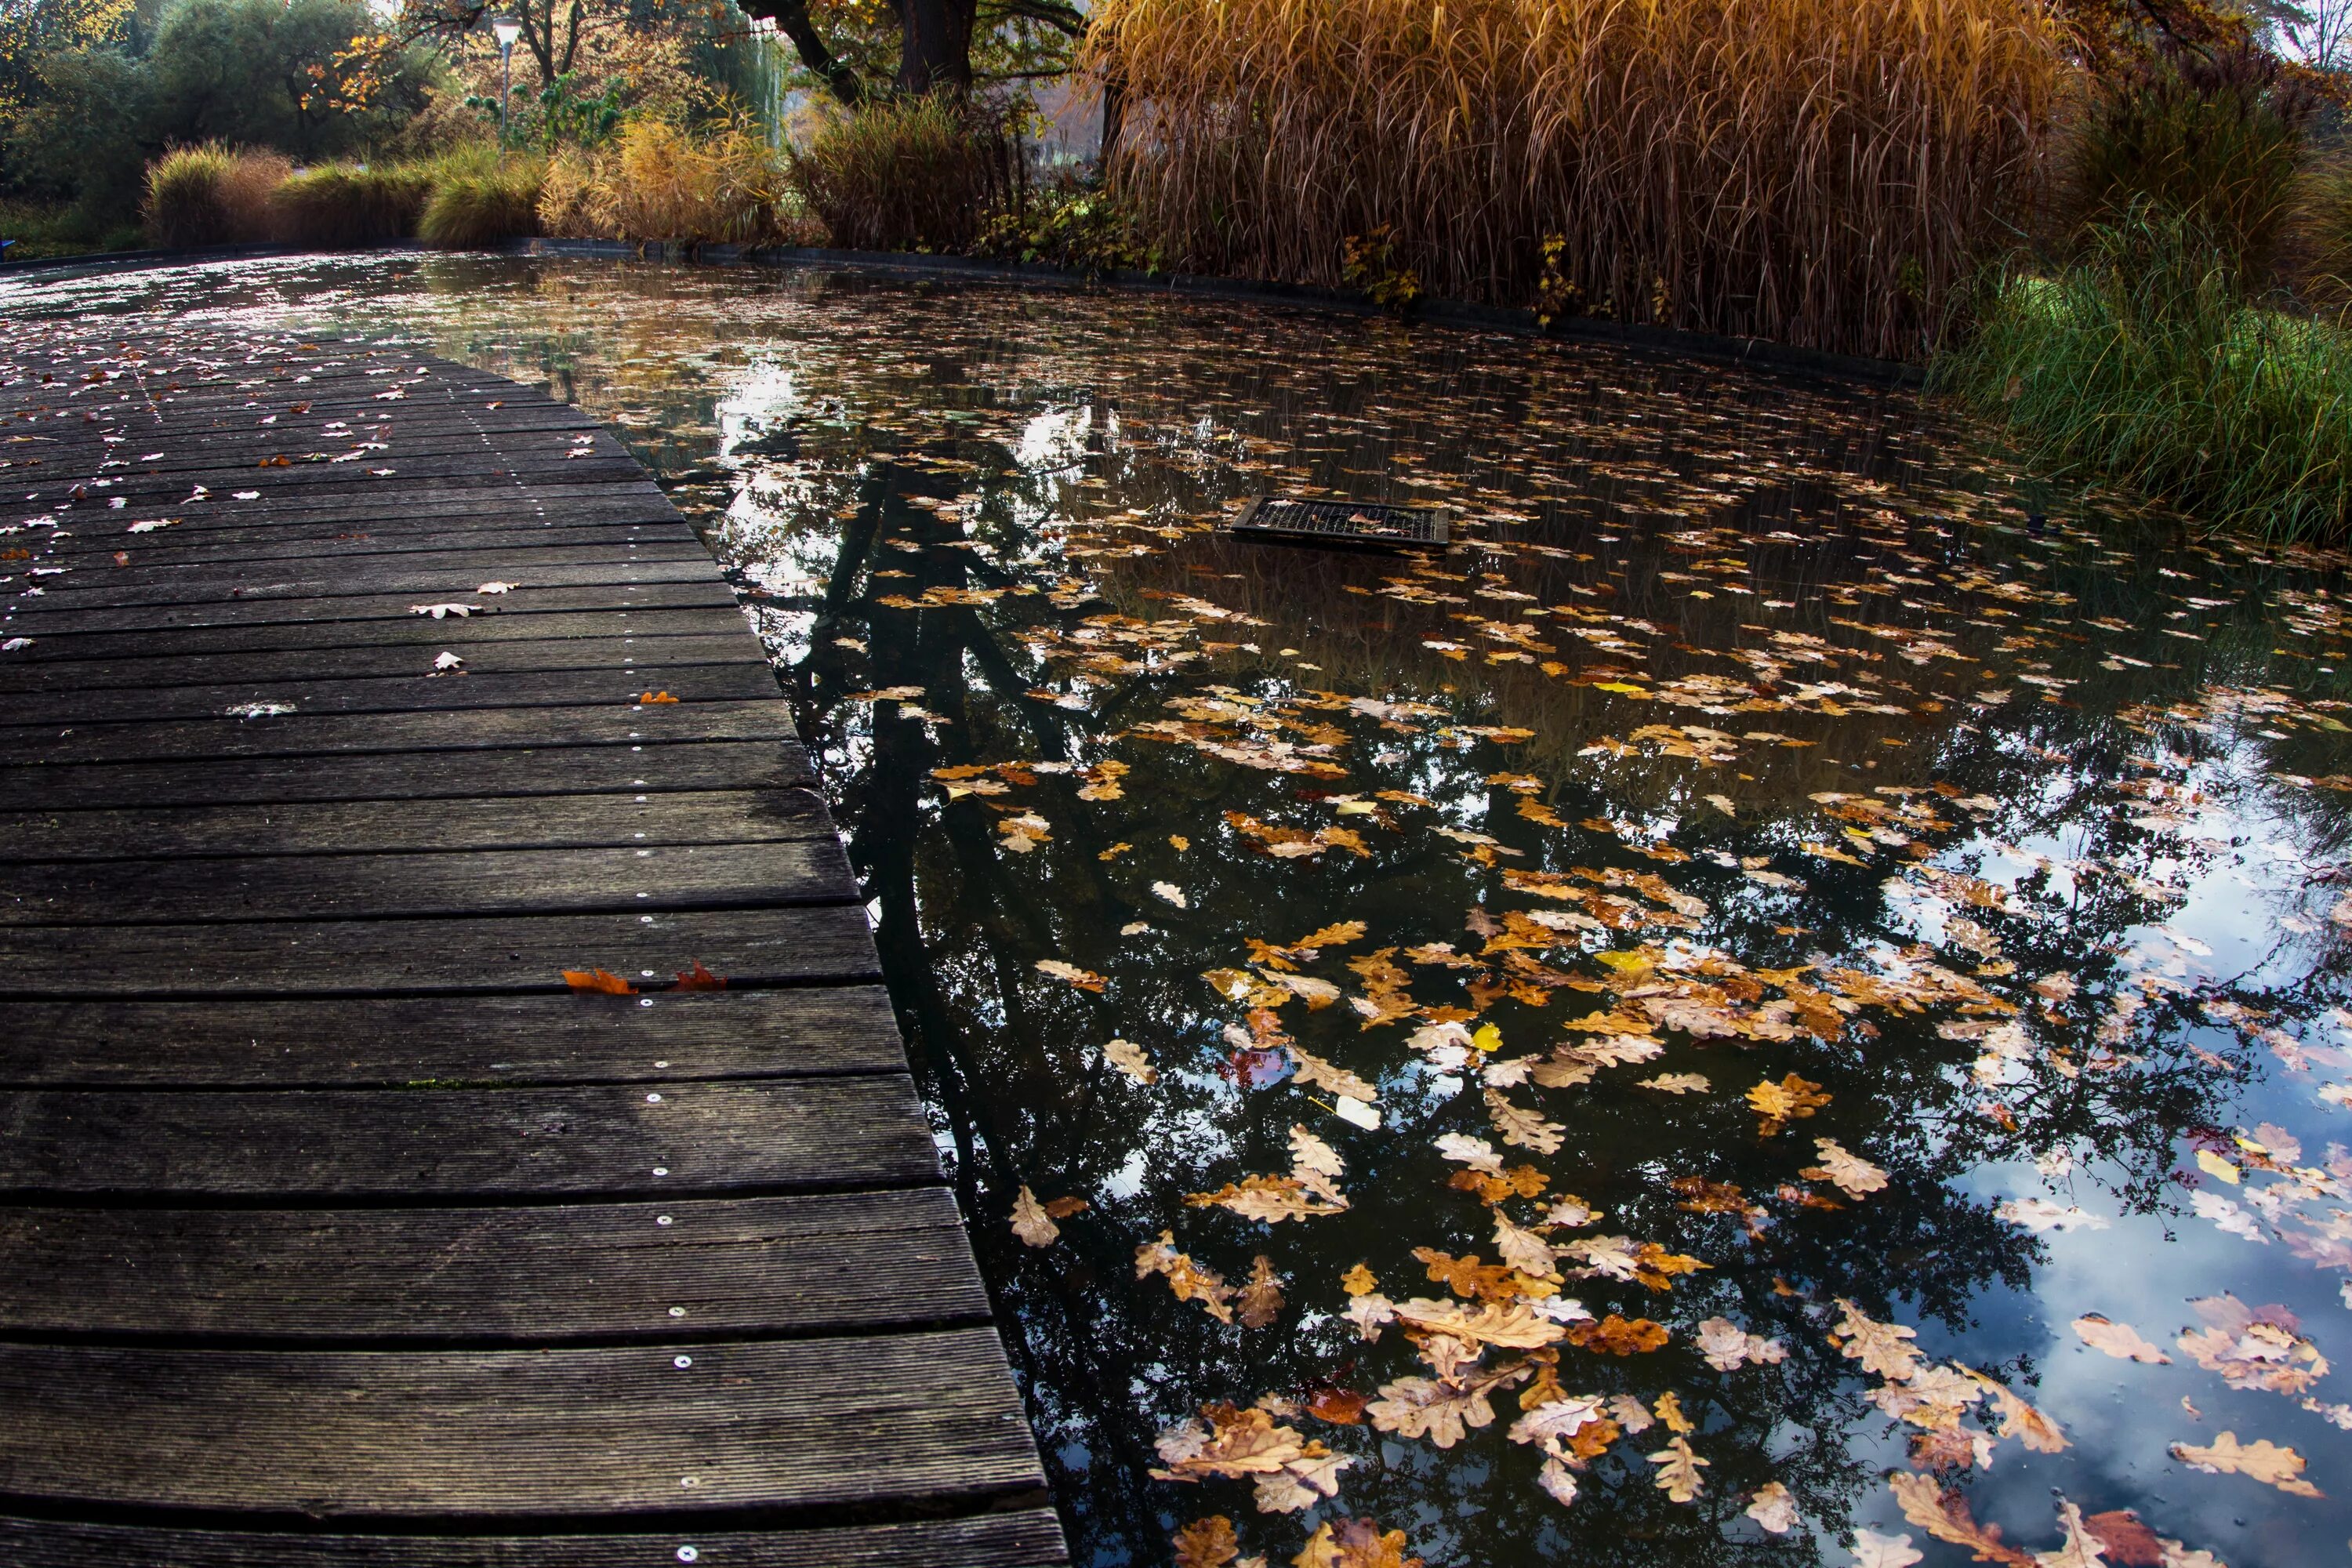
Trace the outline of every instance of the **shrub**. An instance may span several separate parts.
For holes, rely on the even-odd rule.
[[[427,244],[445,248],[485,248],[541,233],[538,212],[545,165],[534,159],[514,156],[502,164],[479,153],[467,153],[431,165],[433,188],[417,222],[417,237]]]
[[[272,201],[278,234],[290,243],[324,248],[356,248],[414,237],[433,186],[430,174],[421,167],[338,164],[297,173],[278,188]]]
[[[1091,13],[1087,62],[1123,89],[1125,130],[1113,155],[1111,180],[1175,264],[1203,270],[1338,285],[1349,237],[1386,239],[1390,271],[1438,295],[1520,305],[1536,302],[1545,271],[1544,236],[1564,236],[1553,292],[1619,316],[1888,357],[1916,355],[2035,189],[2065,53],[2049,10],[2032,0],[1107,0]]]
[[[2059,192],[2062,219],[2073,237],[2094,226],[2116,225],[2139,205],[2162,209],[2191,220],[2223,252],[2232,274],[2252,289],[2267,280],[2284,235],[2295,212],[2305,133],[2318,106],[2315,94],[2270,56],[2245,49],[2210,57],[2183,50],[2104,78],[2068,138],[2066,174]]]
[[[551,163],[541,191],[538,216],[546,233],[571,237],[757,244],[776,242],[783,233],[778,205],[785,188],[782,163],[759,129],[739,122],[698,133],[651,117],[630,121],[606,150],[562,153]]]
[[[825,226],[833,243],[845,247],[887,251],[966,250],[974,247],[993,211],[1019,205],[1022,186],[1021,152],[1003,115],[982,105],[960,104],[942,95],[869,106],[821,122],[806,144],[789,153],[792,188]]]
[[[1993,276],[1972,342],[1937,364],[1937,381],[2007,426],[2028,461],[2054,474],[2117,479],[2173,498],[2214,525],[2250,526],[2281,537],[2341,536],[2352,513],[2352,332],[2248,301],[2230,255],[2194,218],[2143,201],[2116,222],[2089,229],[2079,259],[2052,278],[2010,269]]]
[[[1150,268],[1154,260],[1137,231],[1131,215],[1104,189],[1077,180],[1057,180],[1034,192],[1020,206],[1001,208],[991,216],[973,247],[978,254],[1001,259],[1049,265],[1096,275],[1121,269]]]
[[[264,242],[272,237],[271,198],[290,174],[290,165],[278,154],[233,149],[216,142],[173,150],[148,168],[145,226],[152,242],[168,248]]]

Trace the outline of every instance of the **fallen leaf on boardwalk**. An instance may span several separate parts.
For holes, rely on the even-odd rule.
[[[1760,1118],[1759,1134],[1766,1137],[1779,1133],[1791,1120],[1810,1117],[1832,1098],[1823,1090],[1823,1086],[1790,1073],[1777,1083],[1765,1079],[1748,1090],[1745,1098]]]
[[[2071,1327],[2083,1342],[2112,1357],[2153,1364],[2168,1364],[2171,1359],[2157,1347],[2144,1340],[2130,1325],[2115,1322],[2100,1314],[2086,1314],[2073,1321]]]
[[[1703,1489],[1703,1479],[1697,1471],[1711,1463],[1696,1456],[1683,1436],[1676,1435],[1670,1439],[1666,1447],[1648,1456],[1648,1463],[1661,1467],[1654,1484],[1678,1504],[1693,1502]]]
[[[1237,1184],[1230,1183],[1214,1192],[1186,1194],[1185,1202],[1192,1206],[1220,1206],[1248,1218],[1271,1223],[1344,1213],[1349,1205],[1344,1199],[1310,1190],[1300,1179],[1292,1176],[1251,1175]]]
[[[1196,1521],[1178,1530],[1173,1536],[1176,1568],[1227,1568],[1239,1555],[1238,1542],[1230,1518],[1221,1515]]]
[[[625,980],[601,967],[587,971],[562,970],[562,977],[568,985],[575,991],[619,994],[636,994],[636,988]]]
[[[1254,1258],[1252,1274],[1237,1297],[1238,1316],[1243,1326],[1252,1329],[1265,1328],[1276,1320],[1285,1304],[1279,1276],[1276,1273],[1271,1259],[1262,1254]]]
[[[1024,1184],[1019,1190],[1012,1211],[1011,1226],[1016,1237],[1031,1247],[1043,1247],[1050,1245],[1059,1237],[1059,1229],[1035,1197],[1031,1188]]]
[[[696,959],[688,972],[677,972],[675,989],[681,991],[714,991],[725,989],[727,983],[726,978],[714,973]]]
[[[2317,1498],[2326,1494],[2302,1477],[2306,1461],[2292,1448],[2260,1440],[2250,1446],[2241,1446],[2233,1431],[2224,1431],[2208,1447],[2177,1443],[2169,1447],[2173,1458],[2208,1473],[2243,1475],[2293,1495]]]
[[[1034,965],[1040,973],[1066,982],[1081,989],[1098,994],[1103,991],[1106,984],[1105,977],[1061,960],[1038,960]]]
[[[1799,1521],[1795,1500],[1784,1484],[1775,1481],[1768,1483],[1756,1491],[1744,1513],[1769,1532],[1776,1535],[1788,1533]]]
[[[1106,1045],[1103,1052],[1105,1059],[1134,1081],[1147,1085],[1157,1083],[1159,1071],[1150,1063],[1142,1049],[1133,1042],[1116,1037]]]
[[[650,690],[642,692],[635,700],[639,706],[674,704],[680,700],[666,690]]]
[[[1801,1170],[1800,1174],[1807,1179],[1831,1182],[1856,1200],[1887,1186],[1886,1172],[1851,1153],[1832,1140],[1824,1138],[1814,1141],[1822,1164]]]
[[[429,616],[437,620],[452,615],[465,619],[478,606],[464,603],[448,602],[436,604],[409,605],[410,614]]]
[[[1855,1531],[1853,1545],[1853,1568],[1910,1568],[1923,1560],[1922,1553],[1913,1547],[1908,1534],[1892,1537],[1882,1535],[1865,1527]]]
[[[1345,1520],[1321,1525],[1293,1561],[1293,1568],[1423,1568],[1423,1559],[1404,1556],[1406,1538],[1402,1531],[1383,1531],[1370,1520]]]
[[[1136,1255],[1136,1277],[1139,1279],[1157,1273],[1166,1278],[1179,1300],[1197,1300],[1216,1321],[1229,1324],[1234,1321],[1232,1304],[1235,1293],[1216,1272],[1198,1266],[1188,1256],[1174,1250],[1172,1231],[1163,1231],[1157,1242],[1139,1246]]]
[[[495,595],[506,594],[521,585],[516,583],[501,581],[492,581],[480,584],[475,591],[478,595]]]
[[[1979,1525],[1973,1518],[1965,1500],[1958,1492],[1948,1493],[1929,1477],[1897,1471],[1887,1479],[1906,1521],[1926,1530],[1933,1538],[1969,1548],[1979,1561],[1996,1562],[2009,1568],[2033,1568],[2032,1557],[2002,1542],[1999,1527]]]
[[[433,671],[436,674],[461,668],[465,661],[463,658],[451,651],[444,650],[436,656],[433,663]]]

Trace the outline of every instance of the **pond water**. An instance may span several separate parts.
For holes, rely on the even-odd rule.
[[[1204,301],[824,274],[411,256],[232,265],[0,287],[8,313],[88,311],[411,342],[536,384],[617,425],[725,563],[771,652],[849,838],[912,1053],[1081,1563],[2340,1563],[2351,1544],[2352,1254],[2352,713],[2341,559],[2216,541],[2030,477],[1910,398],[1590,349]],[[1454,547],[1422,556],[1307,552],[1219,536],[1214,524],[1263,490],[1457,508]]]

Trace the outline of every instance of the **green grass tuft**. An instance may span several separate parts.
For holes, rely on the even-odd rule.
[[[325,248],[357,248],[412,238],[432,191],[430,173],[415,165],[331,164],[298,173],[278,188],[272,203],[278,231],[289,243]]]
[[[514,156],[502,164],[479,154],[462,154],[440,161],[431,167],[433,192],[419,218],[416,236],[427,244],[445,248],[486,248],[541,233],[538,209],[545,165],[534,159]]]
[[[279,155],[234,149],[217,142],[172,150],[149,166],[144,218],[148,235],[155,245],[174,248],[267,242],[274,237],[272,195],[289,175],[291,166]]]
[[[2006,426],[2027,462],[2057,478],[2118,479],[2175,501],[2212,526],[2247,529],[2279,540],[2342,539],[2352,518],[2352,331],[2246,299],[2226,245],[2215,244],[2191,218],[2140,205],[2115,222],[2089,227],[2078,260],[2050,276],[2009,269],[1990,281],[1972,340],[1937,363],[1935,382]]]

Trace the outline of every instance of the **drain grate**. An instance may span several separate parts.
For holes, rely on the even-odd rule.
[[[1234,535],[1258,540],[1337,548],[1398,550],[1444,550],[1450,541],[1447,509],[1259,497],[1252,501],[1223,530]]]

